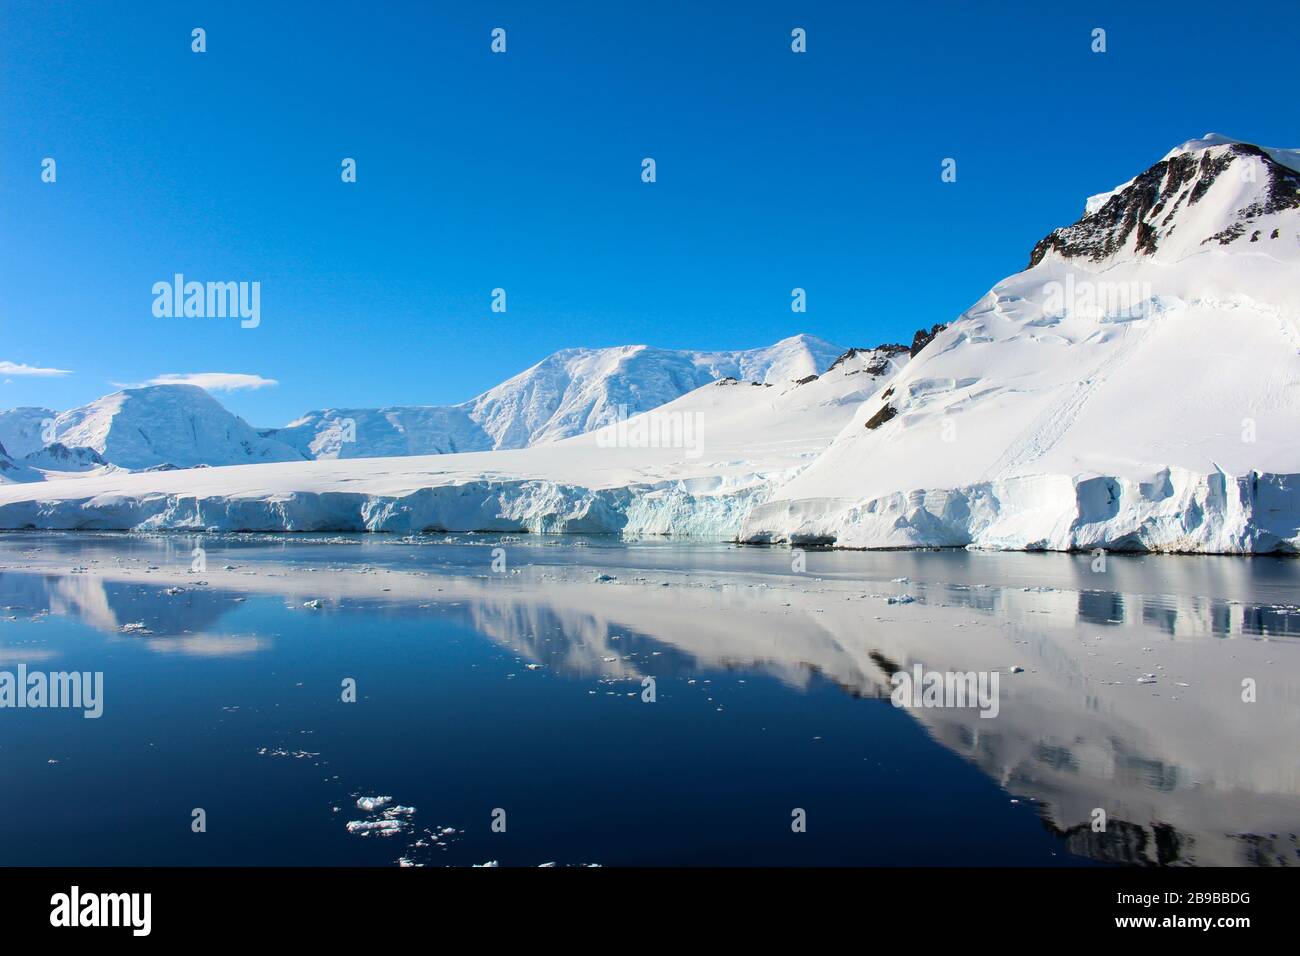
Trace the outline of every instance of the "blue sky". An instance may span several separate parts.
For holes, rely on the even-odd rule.
[[[685,3],[74,3],[0,1],[0,362],[70,371],[60,376],[0,373],[0,407],[38,403],[62,409],[167,373],[234,372],[277,380],[278,385],[217,396],[256,425],[277,425],[313,407],[448,403],[466,399],[560,348],[634,343],[705,349],[761,346],[802,330],[848,346],[908,340],[914,329],[953,318],[1002,277],[1024,268],[1035,240],[1078,217],[1085,196],[1125,181],[1182,141],[1212,130],[1267,145],[1297,147],[1293,68],[1300,7],[1281,2],[1270,15],[1212,2],[1134,10],[1131,3],[887,4],[808,2]],[[235,320],[154,318],[151,287],[179,271],[189,279],[261,282],[261,326],[243,330]],[[790,312],[790,289],[807,288],[808,313]],[[790,52],[791,28],[807,29],[808,53]],[[489,52],[492,28],[507,29],[507,53]],[[342,157],[357,159],[357,183],[340,181]],[[1107,53],[1090,52],[1092,28],[1107,29]],[[207,53],[191,53],[191,28],[207,30]],[[507,289],[508,312],[489,311],[494,287]],[[658,182],[641,182],[641,159],[656,159]],[[940,182],[943,158],[957,159],[957,182]],[[43,158],[56,158],[57,182],[41,182]]]

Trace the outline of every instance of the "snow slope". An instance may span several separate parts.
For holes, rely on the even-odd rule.
[[[284,428],[263,433],[292,445],[307,458],[357,458],[521,448],[571,437],[591,430],[620,411],[629,416],[660,406],[709,382],[728,376],[778,385],[824,371],[845,349],[809,335],[796,335],[764,348],[725,352],[701,352],[652,348],[642,345],[594,349],[578,348],[560,351],[470,401],[451,406],[401,406],[382,408],[327,409],[309,412]]]
[[[572,438],[524,449],[414,457],[308,461],[149,473],[116,473],[0,487],[0,527],[85,529],[216,528],[243,530],[499,530],[735,534],[744,516],[773,486],[815,460],[861,405],[910,359],[905,347],[853,351],[818,379],[779,385],[723,379],[701,387],[657,409]]]
[[[1293,551],[1300,547],[1300,236],[1300,176],[1257,147],[1217,142],[1186,145],[1091,208],[1079,223],[1052,233],[1035,247],[1029,269],[1000,283],[945,331],[892,383],[892,391],[865,405],[816,463],[781,487],[748,517],[741,537],[756,541],[820,540],[857,548],[931,545],[1071,549],[1096,547],[1215,552]]]
[[[32,475],[29,469],[21,465],[13,459],[5,449],[4,445],[0,442],[0,485],[10,483],[22,482],[40,479]]]

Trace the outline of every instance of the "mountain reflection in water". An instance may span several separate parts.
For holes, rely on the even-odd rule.
[[[931,671],[999,671],[1001,699],[996,719],[982,719],[974,708],[919,707],[905,711],[936,742],[975,766],[1012,799],[1033,804],[1047,837],[1078,858],[1122,864],[1201,865],[1291,865],[1299,862],[1300,774],[1294,741],[1300,706],[1300,609],[1294,604],[1300,563],[1284,559],[1109,556],[1105,573],[1093,573],[1088,556],[951,552],[807,553],[805,573],[792,572],[790,551],[711,544],[486,536],[425,536],[405,540],[300,536],[147,536],[15,534],[0,536],[0,667],[79,668],[76,635],[43,633],[37,625],[64,618],[102,634],[107,654],[124,644],[186,659],[188,680],[203,682],[206,662],[273,655],[284,644],[266,614],[307,615],[321,639],[346,643],[437,615],[490,641],[520,663],[482,704],[508,712],[528,690],[514,672],[528,663],[567,682],[547,693],[633,695],[653,676],[668,708],[704,673],[773,680],[781,688],[735,732],[757,736],[781,721],[780,701],[828,681],[863,708],[890,707],[891,673],[919,664]],[[582,735],[583,720],[556,712],[529,717],[561,734]],[[862,793],[862,804],[886,820],[893,809]],[[195,543],[205,549],[206,569],[190,572]],[[671,773],[673,753],[660,750],[653,760]],[[129,680],[106,666],[111,689]],[[1254,681],[1255,700],[1243,700],[1243,681]],[[22,768],[5,768],[21,789]],[[1099,808],[1106,816],[1105,830],[1093,827]]]

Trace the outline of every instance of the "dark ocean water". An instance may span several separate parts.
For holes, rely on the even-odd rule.
[[[0,865],[221,864],[638,865],[1294,863],[1300,796],[1293,739],[1298,703],[1296,561],[1114,557],[1102,576],[1082,556],[811,552],[795,572],[790,552],[715,544],[434,536],[413,540],[308,537],[0,535],[0,670],[103,672],[103,716],[88,720],[76,709],[0,709]],[[1002,673],[999,717],[897,708],[889,701],[889,671],[919,661],[936,666],[947,647]],[[1236,672],[1215,683],[1235,662],[1259,677],[1271,699],[1236,703]],[[349,832],[348,823],[386,825],[392,834]],[[1091,827],[1093,807],[1108,807],[1105,831]],[[1116,682],[1087,676],[1088,668],[1114,667]],[[1153,686],[1133,680],[1167,662]],[[202,546],[204,567],[191,573],[193,545]],[[392,800],[369,811],[357,806],[367,796]],[[207,831],[193,833],[194,810],[202,809]]]

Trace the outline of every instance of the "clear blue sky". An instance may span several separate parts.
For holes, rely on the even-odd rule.
[[[72,371],[66,376],[3,375],[0,404],[68,407],[167,373],[232,372],[277,379],[278,386],[218,395],[256,425],[275,425],[322,405],[438,404],[466,399],[562,347],[637,343],[690,348],[754,347],[803,330],[849,346],[908,339],[915,328],[953,318],[1002,277],[1023,268],[1036,239],[1079,216],[1085,196],[1125,181],[1182,141],[1212,130],[1273,146],[1299,146],[1294,76],[1300,7],[1289,0],[1264,8],[1219,3],[1137,4],[770,2],[538,3],[0,2],[0,362]],[[190,279],[260,281],[261,327],[244,331],[234,320],[154,318],[150,287],[180,271]],[[790,289],[808,289],[808,313],[790,312]],[[808,54],[790,52],[790,30],[807,28]],[[507,54],[489,52],[491,28],[507,29]],[[358,183],[340,182],[341,158],[357,158]],[[490,290],[507,289],[508,313],[489,312]],[[1107,53],[1090,52],[1092,27],[1107,29]],[[208,52],[192,54],[190,30],[206,28]],[[957,183],[940,182],[942,158],[957,159]],[[644,156],[658,161],[658,182],[640,182]],[[57,159],[57,183],[41,183],[41,160]]]

